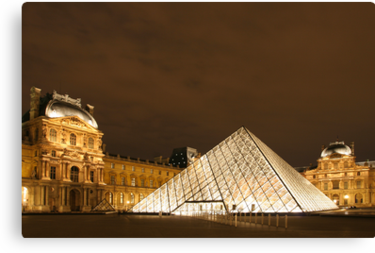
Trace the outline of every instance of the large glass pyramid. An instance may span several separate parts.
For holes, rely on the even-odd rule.
[[[135,212],[159,212],[176,213],[180,212],[184,213],[197,208],[197,204],[207,206],[225,211],[235,210],[242,212],[307,212],[334,209],[338,208],[332,201],[255,136],[244,127],[241,128],[212,149],[203,156],[134,206],[130,211]]]

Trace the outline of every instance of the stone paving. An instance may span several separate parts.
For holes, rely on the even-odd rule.
[[[328,237],[335,238],[375,238],[375,218],[353,217],[305,216],[292,216],[288,217],[288,229],[284,228],[285,219],[281,218],[279,223],[280,227],[275,227],[276,219],[273,215],[271,219],[272,226],[268,226],[268,217],[264,217],[264,225],[260,224],[261,220],[258,216],[258,224],[239,222],[237,227],[222,224],[193,217],[179,216],[167,216],[159,217],[155,215],[120,215],[116,214],[102,215],[22,215],[22,233],[25,238],[85,238],[89,237],[94,238],[206,238],[308,238],[324,238]]]

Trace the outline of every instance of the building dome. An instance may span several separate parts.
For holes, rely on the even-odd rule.
[[[45,111],[45,116],[52,118],[71,116],[77,116],[95,128],[98,128],[97,122],[91,114],[85,110],[81,108],[80,99],[73,99],[65,95],[65,96],[58,94],[54,90],[53,98],[47,105]]]
[[[337,142],[330,143],[330,145],[322,151],[321,156],[321,157],[325,157],[330,156],[330,155],[335,153],[345,155],[350,155],[352,152],[350,147],[346,145],[345,145],[343,141],[342,142],[336,141]]]

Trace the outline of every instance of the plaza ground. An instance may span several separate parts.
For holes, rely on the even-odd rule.
[[[259,224],[261,220],[258,216],[258,224],[240,222],[237,227],[185,216],[165,216],[159,217],[155,215],[129,215],[119,214],[97,215],[74,214],[66,215],[22,215],[22,233],[25,238],[107,238],[218,238],[322,238],[375,238],[375,218],[373,210],[341,210],[334,212],[327,212],[312,216],[288,216],[288,229],[284,228],[285,218],[280,219],[280,227],[275,227],[276,217],[271,217],[272,226],[268,226],[268,217],[264,217],[264,225]]]

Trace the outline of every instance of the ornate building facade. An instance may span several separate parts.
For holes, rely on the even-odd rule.
[[[88,105],[83,110],[80,99],[72,99],[67,95],[61,95],[56,92],[41,97],[41,90],[32,86],[30,109],[22,118],[22,204],[24,212],[48,212],[52,211],[65,212],[77,211],[88,212],[105,197],[117,210],[126,210],[130,208],[180,171],[180,169],[160,163],[116,155],[104,154],[102,142],[103,133],[98,129],[98,125],[93,116],[95,107]]]
[[[367,162],[361,163],[360,165],[356,164],[356,158],[354,154],[354,143],[352,143],[350,147],[341,141],[331,142],[328,147],[322,146],[322,150],[321,157],[317,160],[318,165],[315,169],[307,170],[302,173],[306,178],[339,206],[348,207],[346,206],[366,207],[375,206],[375,168],[371,163]]]

